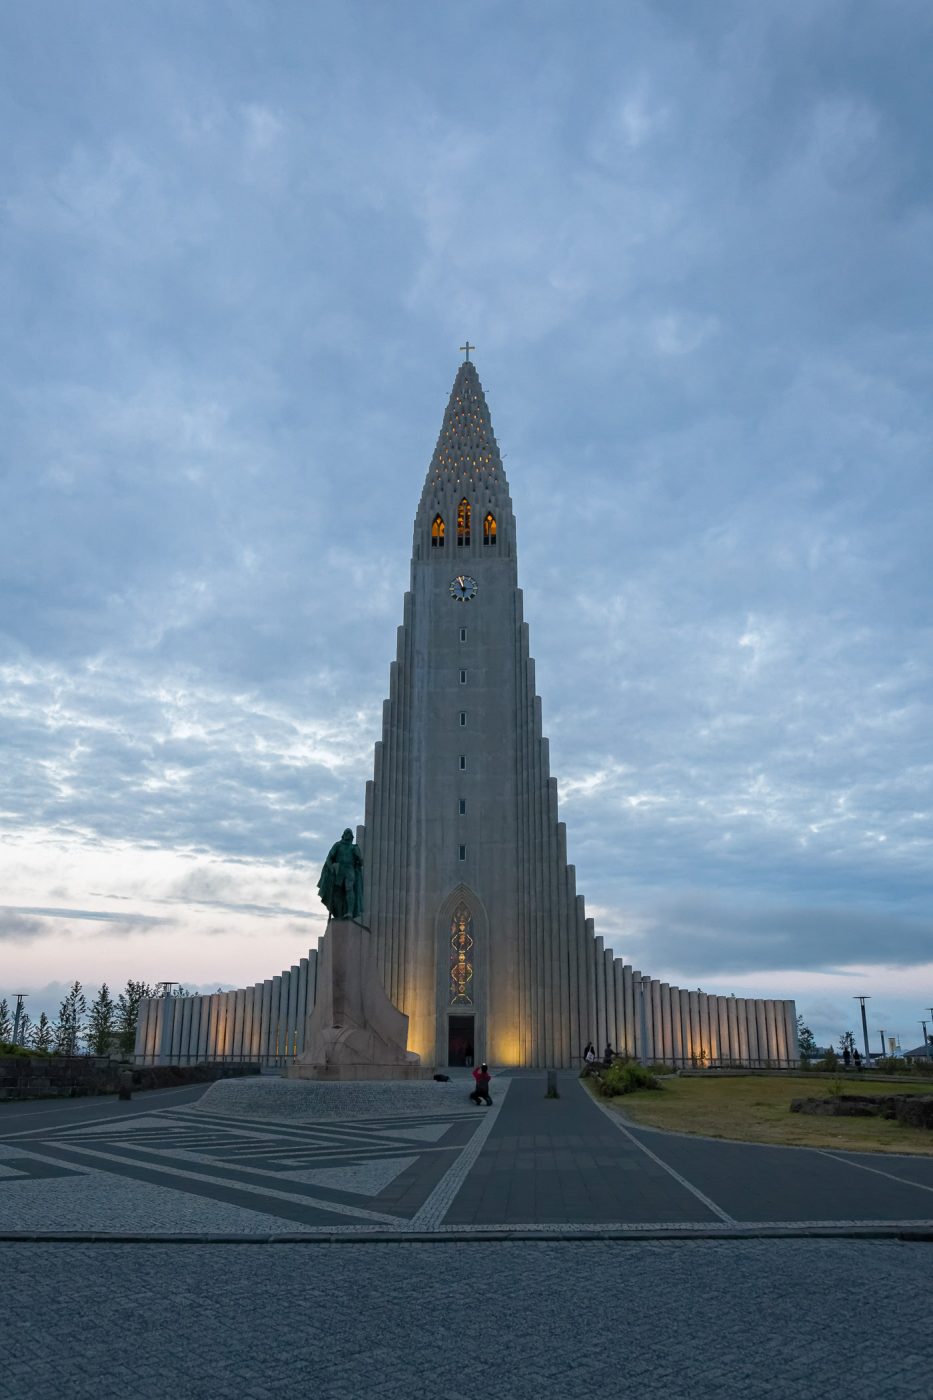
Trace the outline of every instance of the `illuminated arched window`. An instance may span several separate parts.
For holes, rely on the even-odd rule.
[[[443,547],[445,542],[445,525],[441,516],[437,515],[433,522],[431,530],[431,541],[432,547]]]
[[[448,1001],[449,1006],[473,1005],[472,987],[473,979],[473,921],[471,912],[462,902],[457,908],[451,920],[450,951],[450,979]]]
[[[496,541],[496,520],[491,512],[485,516],[483,527],[483,541],[485,546],[495,545]]]
[[[457,514],[457,546],[470,545],[471,515],[471,509],[468,501],[465,497],[460,503]]]

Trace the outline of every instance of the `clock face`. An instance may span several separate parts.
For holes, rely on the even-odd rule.
[[[472,600],[477,592],[477,583],[471,576],[462,575],[454,578],[449,585],[450,596],[456,601],[463,603]]]

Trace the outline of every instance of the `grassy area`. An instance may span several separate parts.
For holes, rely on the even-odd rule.
[[[933,1133],[878,1118],[826,1118],[789,1112],[790,1100],[799,1097],[824,1097],[835,1081],[803,1075],[786,1078],[749,1076],[721,1078],[691,1077],[666,1079],[662,1089],[645,1091],[600,1101],[631,1122],[681,1132],[751,1142],[817,1147],[851,1151],[903,1152],[933,1155]],[[845,1081],[845,1091],[870,1094],[931,1092],[928,1084],[885,1083],[860,1078],[857,1084]]]

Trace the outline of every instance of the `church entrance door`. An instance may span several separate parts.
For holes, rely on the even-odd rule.
[[[451,1015],[448,1019],[448,1066],[461,1067],[474,1065],[474,1015]]]

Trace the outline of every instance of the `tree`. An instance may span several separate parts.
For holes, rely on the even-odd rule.
[[[10,1043],[12,1039],[12,1019],[6,997],[0,1000],[0,1042],[5,1043]]]
[[[51,1050],[53,1042],[53,1029],[44,1010],[40,1015],[38,1022],[31,1029],[30,1045],[35,1049],[47,1052]]]
[[[797,1024],[798,1042],[801,1057],[805,1062],[815,1058],[817,1048],[814,1035],[809,1027],[804,1023],[802,1015],[797,1015]]]
[[[32,1025],[32,1021],[28,1012],[24,1009],[21,1013],[18,1030],[18,1034],[17,1043],[21,1046],[25,1046],[30,1043]]]
[[[115,1011],[115,1027],[118,1038],[118,1050],[125,1055],[131,1055],[135,1048],[139,1004],[142,999],[153,996],[153,990],[146,982],[129,979],[123,992],[118,995]]]
[[[86,1011],[86,1002],[80,982],[76,980],[65,998],[60,1005],[57,1022],[54,1028],[54,1049],[57,1054],[72,1055],[77,1054],[79,1041],[83,1036]]]
[[[97,997],[90,1008],[86,1034],[87,1045],[90,1052],[99,1055],[107,1054],[112,1049],[116,1031],[116,1010],[109,993],[108,985],[103,983]]]
[[[839,1050],[843,1055],[847,1049],[851,1053],[855,1051],[856,1047],[855,1035],[851,1030],[847,1030],[840,1036],[839,1043]]]

